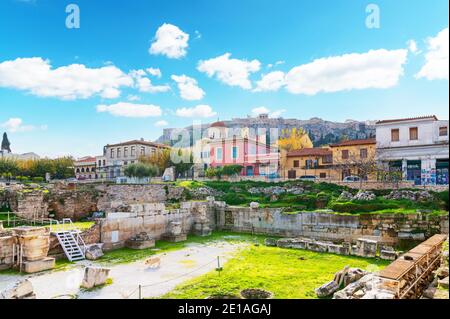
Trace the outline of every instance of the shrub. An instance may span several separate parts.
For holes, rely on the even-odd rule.
[[[367,212],[371,212],[388,209],[394,209],[399,208],[399,204],[390,203],[368,202],[364,203],[350,202],[335,202],[328,206],[331,209],[336,212],[345,213],[354,213]]]
[[[44,182],[44,178],[42,177],[34,177],[32,180],[33,182],[40,183]]]
[[[437,193],[437,197],[445,204],[445,210],[449,211],[449,191],[447,190],[442,192]]]
[[[229,194],[224,195],[222,199],[229,205],[241,205],[247,203],[246,197],[241,194],[239,194],[229,193]]]

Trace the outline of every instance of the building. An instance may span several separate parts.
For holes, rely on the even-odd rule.
[[[296,150],[286,153],[283,162],[283,177],[286,177],[290,179],[294,179],[303,176],[314,176],[321,179],[328,179],[331,177],[331,173],[333,161],[332,152],[330,148],[303,148],[305,149]]]
[[[81,180],[88,180],[97,179],[98,177],[96,167],[96,158],[94,157],[89,156],[81,158],[74,162],[74,171],[76,179]]]
[[[377,157],[379,162],[385,165],[391,170],[401,171],[404,180],[413,181],[417,185],[448,185],[449,179],[449,150],[448,121],[441,121],[435,116],[422,116],[424,117],[408,118],[378,121],[376,125]]]
[[[165,145],[147,141],[141,139],[139,140],[133,140],[116,144],[109,144],[104,147],[102,162],[104,157],[106,165],[103,165],[102,170],[104,170],[108,179],[113,179],[124,176],[124,169],[127,165],[137,163],[140,157],[149,156],[163,149],[169,148]]]
[[[279,163],[280,155],[277,148],[250,138],[237,136],[232,138],[215,138],[209,142],[210,164],[211,167],[222,167],[228,165],[241,165],[243,168],[240,176],[260,176],[277,177],[279,174]]]
[[[106,179],[107,177],[107,167],[106,156],[102,156],[96,156],[96,172],[99,180],[100,179]]]
[[[331,179],[336,180],[342,180],[348,176],[355,176],[362,177],[366,180],[376,180],[376,174],[365,174],[365,171],[371,171],[370,167],[374,165],[376,161],[376,139],[374,138],[366,139],[350,140],[330,145],[333,161],[333,168],[331,172]]]

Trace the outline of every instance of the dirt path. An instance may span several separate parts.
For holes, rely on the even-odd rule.
[[[191,244],[183,249],[158,255],[161,259],[161,265],[159,269],[150,269],[144,265],[143,261],[120,265],[110,267],[110,276],[113,280],[113,283],[100,289],[87,292],[79,289],[84,269],[83,265],[95,265],[95,262],[84,261],[78,262],[77,266],[65,271],[48,272],[28,277],[32,283],[38,299],[47,299],[63,295],[76,295],[81,299],[99,298],[104,299],[122,299],[127,298],[134,299],[138,298],[138,286],[143,284],[142,297],[158,297],[172,290],[180,283],[213,270],[217,267],[217,255],[224,262],[243,245],[233,244],[222,242],[216,242],[207,244]],[[28,278],[26,276],[12,275],[0,275],[0,289],[20,279]]]

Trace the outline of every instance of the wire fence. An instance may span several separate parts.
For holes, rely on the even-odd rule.
[[[210,261],[190,271],[174,277],[169,279],[158,282],[152,283],[150,284],[140,285],[130,293],[125,296],[124,295],[125,299],[129,299],[136,295],[138,299],[140,299],[144,298],[143,293],[144,295],[144,289],[152,287],[173,281],[185,277],[205,268],[210,265],[217,262],[217,266],[215,270],[218,271],[219,275],[223,268],[220,263],[220,256],[217,256],[217,257]]]

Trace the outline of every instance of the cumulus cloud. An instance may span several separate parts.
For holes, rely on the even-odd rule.
[[[168,122],[164,120],[159,120],[161,121],[157,121],[155,124],[156,127],[163,127],[168,126]]]
[[[159,27],[156,33],[155,38],[149,50],[150,54],[159,55],[164,55],[170,58],[178,59],[186,55],[186,50],[188,46],[189,35],[174,25],[166,23]]]
[[[149,74],[156,77],[160,78],[162,77],[162,73],[159,68],[147,68],[146,70],[148,74]]]
[[[208,118],[217,115],[217,113],[213,111],[211,107],[208,105],[197,105],[197,106],[190,108],[181,108],[176,110],[176,115],[182,117],[186,117],[193,118],[191,117],[200,118]]]
[[[179,90],[181,98],[185,99],[186,100],[199,100],[203,98],[205,94],[204,90],[199,87],[198,86],[197,81],[193,78],[192,78],[185,75],[176,76],[178,75],[173,75],[171,76],[172,80],[176,82]]]
[[[392,87],[398,84],[400,78],[404,73],[403,65],[406,63],[408,50],[404,49],[396,50],[390,50],[381,49],[379,50],[372,50],[363,54],[354,53],[314,60],[313,62],[295,67],[289,71],[285,77],[285,84],[288,91],[294,94],[299,94],[314,95],[320,92],[334,92],[358,89],[365,89],[372,88],[383,89]]]
[[[53,69],[49,60],[45,60],[40,57],[34,57],[32,58],[19,58],[0,63],[0,87],[10,88],[25,91],[40,97],[56,97],[64,100],[83,99],[89,98],[95,95],[99,95],[103,98],[115,98],[119,97],[121,93],[120,88],[133,86],[133,79],[116,67],[111,65],[98,68],[89,68],[81,64],[73,64]]]
[[[21,132],[25,132],[32,131],[36,129],[40,129],[44,130],[47,129],[47,125],[42,125],[38,127],[37,127],[33,125],[24,125],[23,120],[20,118],[10,118],[5,122],[0,124],[0,128],[1,127],[7,131],[12,133]]]
[[[162,115],[162,109],[158,106],[147,104],[138,104],[123,102],[118,103],[109,105],[97,105],[97,112],[106,112],[111,114],[115,116],[124,117],[140,118],[149,117],[157,117]]]
[[[272,112],[270,109],[264,106],[259,106],[261,107],[256,107],[252,109],[252,114],[255,116],[257,116],[261,114],[267,114],[270,116],[268,117],[276,118],[286,111],[285,109],[276,110]]]
[[[134,79],[135,83],[135,87],[141,92],[150,93],[157,93],[166,92],[170,90],[170,86],[166,85],[153,85],[153,84],[149,78],[145,77],[146,76],[146,72],[144,70],[140,69],[141,70],[134,70],[130,71],[130,76]]]
[[[440,32],[436,37],[432,37],[427,40],[427,51],[425,55],[426,63],[416,75],[416,78],[425,78],[428,80],[449,80],[449,29],[447,28]]]
[[[255,92],[268,91],[278,91],[285,84],[284,77],[285,76],[284,72],[279,71],[275,71],[269,73],[262,76],[260,80],[256,82],[256,87],[254,90]]]
[[[231,53],[225,53],[224,55],[204,61],[200,61],[197,68],[201,72],[205,73],[210,77],[214,76],[220,81],[230,86],[237,86],[246,89],[251,89],[252,85],[249,79],[250,74],[260,70],[261,64],[258,60],[246,61],[248,60],[230,59]]]

